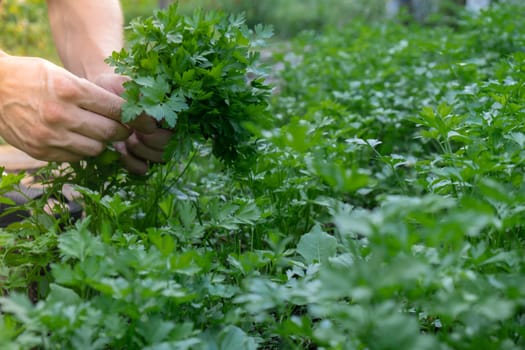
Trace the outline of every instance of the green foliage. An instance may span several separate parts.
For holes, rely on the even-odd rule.
[[[385,0],[289,0],[285,1],[277,0],[267,0],[263,1],[255,0],[195,0],[191,1],[179,1],[179,8],[185,13],[191,12],[194,8],[221,9],[229,13],[246,13],[247,22],[251,27],[261,22],[270,24],[275,27],[276,35],[281,38],[287,38],[292,37],[305,30],[321,31],[333,27],[342,27],[356,20],[382,20],[384,16]]]
[[[137,180],[121,172],[92,188],[78,187],[85,201],[87,217],[74,225],[56,223],[43,215],[5,229],[1,236],[0,282],[10,295],[0,299],[0,346],[7,348],[166,349],[255,349],[522,349],[525,345],[524,167],[525,37],[519,16],[525,9],[523,3],[503,3],[476,17],[461,17],[455,28],[404,26],[397,23],[359,24],[320,36],[306,34],[277,49],[273,56],[278,92],[272,98],[273,124],[263,129],[249,128],[258,136],[256,157],[247,172],[225,167],[203,147],[184,163],[172,161],[154,168],[147,179]],[[24,283],[38,292],[24,292]]]
[[[176,5],[172,5],[165,11],[157,11],[154,16],[132,22],[128,50],[124,49],[111,57],[110,62],[117,67],[117,71],[131,77],[132,81],[125,83],[126,90],[123,96],[126,100],[123,109],[123,121],[128,122],[145,113],[153,117],[167,128],[173,129],[175,133],[165,159],[186,157],[195,144],[212,139],[214,155],[227,161],[232,161],[245,154],[251,134],[242,124],[250,123],[256,126],[268,124],[269,118],[267,99],[269,88],[264,81],[264,75],[256,65],[258,54],[253,51],[258,43],[272,35],[271,29],[259,25],[251,32],[243,25],[244,19],[239,16],[227,16],[218,12],[204,13],[197,11],[191,16],[178,15]],[[248,82],[247,74],[251,75]]]
[[[56,62],[58,61],[57,55],[53,45],[47,18],[47,10],[44,0],[29,0],[25,1],[7,0],[3,0],[0,6],[0,31],[1,35],[0,44],[0,49],[12,55],[38,56],[46,58]]]

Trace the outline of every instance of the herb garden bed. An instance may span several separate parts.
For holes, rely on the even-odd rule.
[[[308,32],[293,40],[289,51],[274,54],[272,63],[285,66],[279,74],[279,93],[270,97],[268,110],[258,108],[247,125],[236,114],[246,147],[222,157],[215,144],[196,138],[180,150],[176,142],[166,165],[155,166],[145,178],[132,177],[116,166],[111,156],[54,175],[54,184],[74,181],[83,195],[87,218],[75,223],[48,218],[34,202],[35,217],[0,231],[0,283],[7,296],[0,298],[0,348],[5,349],[315,349],[523,349],[525,345],[525,257],[524,250],[525,174],[525,29],[522,22],[525,5],[507,1],[476,17],[462,16],[453,27],[437,26],[430,28],[392,23],[369,25],[355,23],[341,30],[317,35]],[[37,286],[37,301],[31,302],[24,291],[29,283]],[[3,177],[0,189],[8,189],[17,176]],[[291,53],[303,57],[299,63],[284,58]],[[138,85],[148,88],[152,80],[140,78]],[[147,30],[137,34],[136,41],[153,33]]]

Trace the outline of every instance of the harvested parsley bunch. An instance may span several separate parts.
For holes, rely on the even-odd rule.
[[[255,50],[272,34],[272,29],[261,25],[249,30],[244,23],[244,17],[239,15],[227,15],[221,12],[208,12],[197,11],[191,16],[178,15],[176,3],[165,10],[156,11],[152,17],[134,20],[130,25],[129,48],[114,53],[107,61],[115,66],[117,72],[132,77],[125,85],[126,90],[123,96],[126,101],[123,107],[123,121],[127,123],[143,113],[150,115],[165,127],[175,132],[164,158],[187,156],[195,144],[211,139],[213,154],[226,162],[235,161],[239,156],[249,154],[251,133],[245,126],[249,123],[256,127],[269,120],[268,101],[270,87],[264,83],[265,76],[258,64],[259,53]]]

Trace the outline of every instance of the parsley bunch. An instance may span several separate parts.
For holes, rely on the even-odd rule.
[[[125,85],[126,90],[123,96],[126,101],[123,107],[123,122],[129,122],[144,112],[156,119],[163,127],[173,130],[174,134],[164,156],[166,160],[175,157],[185,157],[195,145],[211,139],[213,154],[227,163],[247,154],[253,147],[249,144],[252,133],[246,128],[247,122],[254,127],[260,126],[269,120],[268,101],[270,87],[264,83],[265,75],[258,65],[259,54],[255,49],[273,34],[271,28],[258,25],[252,30],[247,29],[242,15],[226,15],[221,12],[207,12],[197,11],[191,16],[184,16],[177,13],[177,5],[173,4],[165,10],[156,11],[153,16],[132,21],[129,27],[129,48],[114,53],[107,61],[116,67],[116,72],[132,77]]]

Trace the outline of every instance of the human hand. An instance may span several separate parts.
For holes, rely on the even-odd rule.
[[[87,156],[96,156],[104,150],[106,143],[125,140],[130,136],[130,129],[119,122],[121,112],[122,98],[43,59],[2,55],[0,59],[0,135],[10,144],[37,159],[48,161],[59,161],[76,162]]]
[[[114,147],[120,154],[125,167],[132,173],[143,175],[148,171],[148,161],[158,162],[162,162],[162,158],[163,152],[171,137],[172,132],[158,127],[156,121],[151,117],[144,114],[128,124],[133,130],[132,134],[123,142],[115,142]],[[94,82],[98,85],[120,96],[124,91],[123,83],[130,79],[126,77],[111,73],[113,74],[104,74],[96,78]]]

